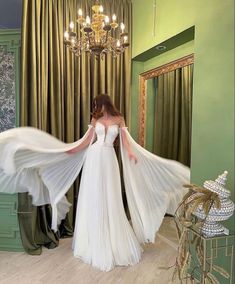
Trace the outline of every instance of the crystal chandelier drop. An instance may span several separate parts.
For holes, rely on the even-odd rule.
[[[81,9],[78,10],[78,15],[77,22],[81,31],[77,34],[74,30],[75,30],[75,26],[74,22],[70,22],[69,31],[65,31],[64,36],[64,42],[75,55],[80,56],[83,51],[103,57],[104,54],[111,53],[115,58],[119,54],[125,51],[125,49],[129,46],[128,39],[128,33],[125,32],[125,27],[124,23],[120,23],[120,30],[119,25],[116,21],[117,19],[115,14],[112,15],[112,21],[108,16],[103,13],[103,6],[99,4],[98,0],[92,7],[93,14],[91,18],[87,15],[85,19],[83,16],[83,13]],[[115,35],[119,29],[119,35],[116,39]]]

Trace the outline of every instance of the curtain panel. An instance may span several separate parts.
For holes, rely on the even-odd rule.
[[[64,31],[69,28],[69,22],[77,19],[77,12],[80,7],[86,15],[92,15],[91,8],[95,1],[75,0],[23,0],[21,59],[21,81],[20,104],[20,125],[36,127],[50,133],[64,142],[72,142],[79,139],[87,129],[91,116],[91,103],[93,98],[100,93],[106,93],[111,96],[115,104],[124,115],[128,125],[130,110],[130,95],[131,51],[129,47],[122,55],[115,59],[108,54],[102,61],[88,54],[83,54],[80,58],[73,55],[63,43]],[[19,220],[23,246],[28,253],[35,254],[40,254],[42,245],[52,248],[58,245],[59,236],[50,230],[50,206],[33,207],[31,203],[31,198],[26,194],[19,194]],[[131,0],[106,0],[100,2],[104,8],[104,13],[110,16],[115,12],[118,23],[124,22],[126,26],[131,40]],[[76,203],[78,192],[78,180],[69,191],[67,197],[72,206],[67,218],[60,227],[60,234],[67,236],[72,235]]]
[[[156,79],[156,87],[155,112],[153,152],[158,155],[165,158],[176,160],[190,167],[191,147],[191,136],[192,114],[192,104],[193,82],[193,64],[192,64],[158,76]]]

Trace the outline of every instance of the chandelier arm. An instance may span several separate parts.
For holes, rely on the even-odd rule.
[[[108,37],[109,31],[107,29],[106,34],[106,38],[105,42],[108,43]]]
[[[87,33],[88,38],[89,46],[91,45],[90,37],[90,33]]]

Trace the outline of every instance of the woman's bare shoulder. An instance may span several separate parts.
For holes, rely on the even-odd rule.
[[[125,125],[125,120],[123,116],[122,115],[118,115],[120,116],[117,116],[117,123],[118,123],[120,127],[124,127]]]

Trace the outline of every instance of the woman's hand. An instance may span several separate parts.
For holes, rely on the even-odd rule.
[[[131,152],[128,152],[129,160],[131,161],[133,159],[135,163],[136,165],[138,161],[136,156]]]

